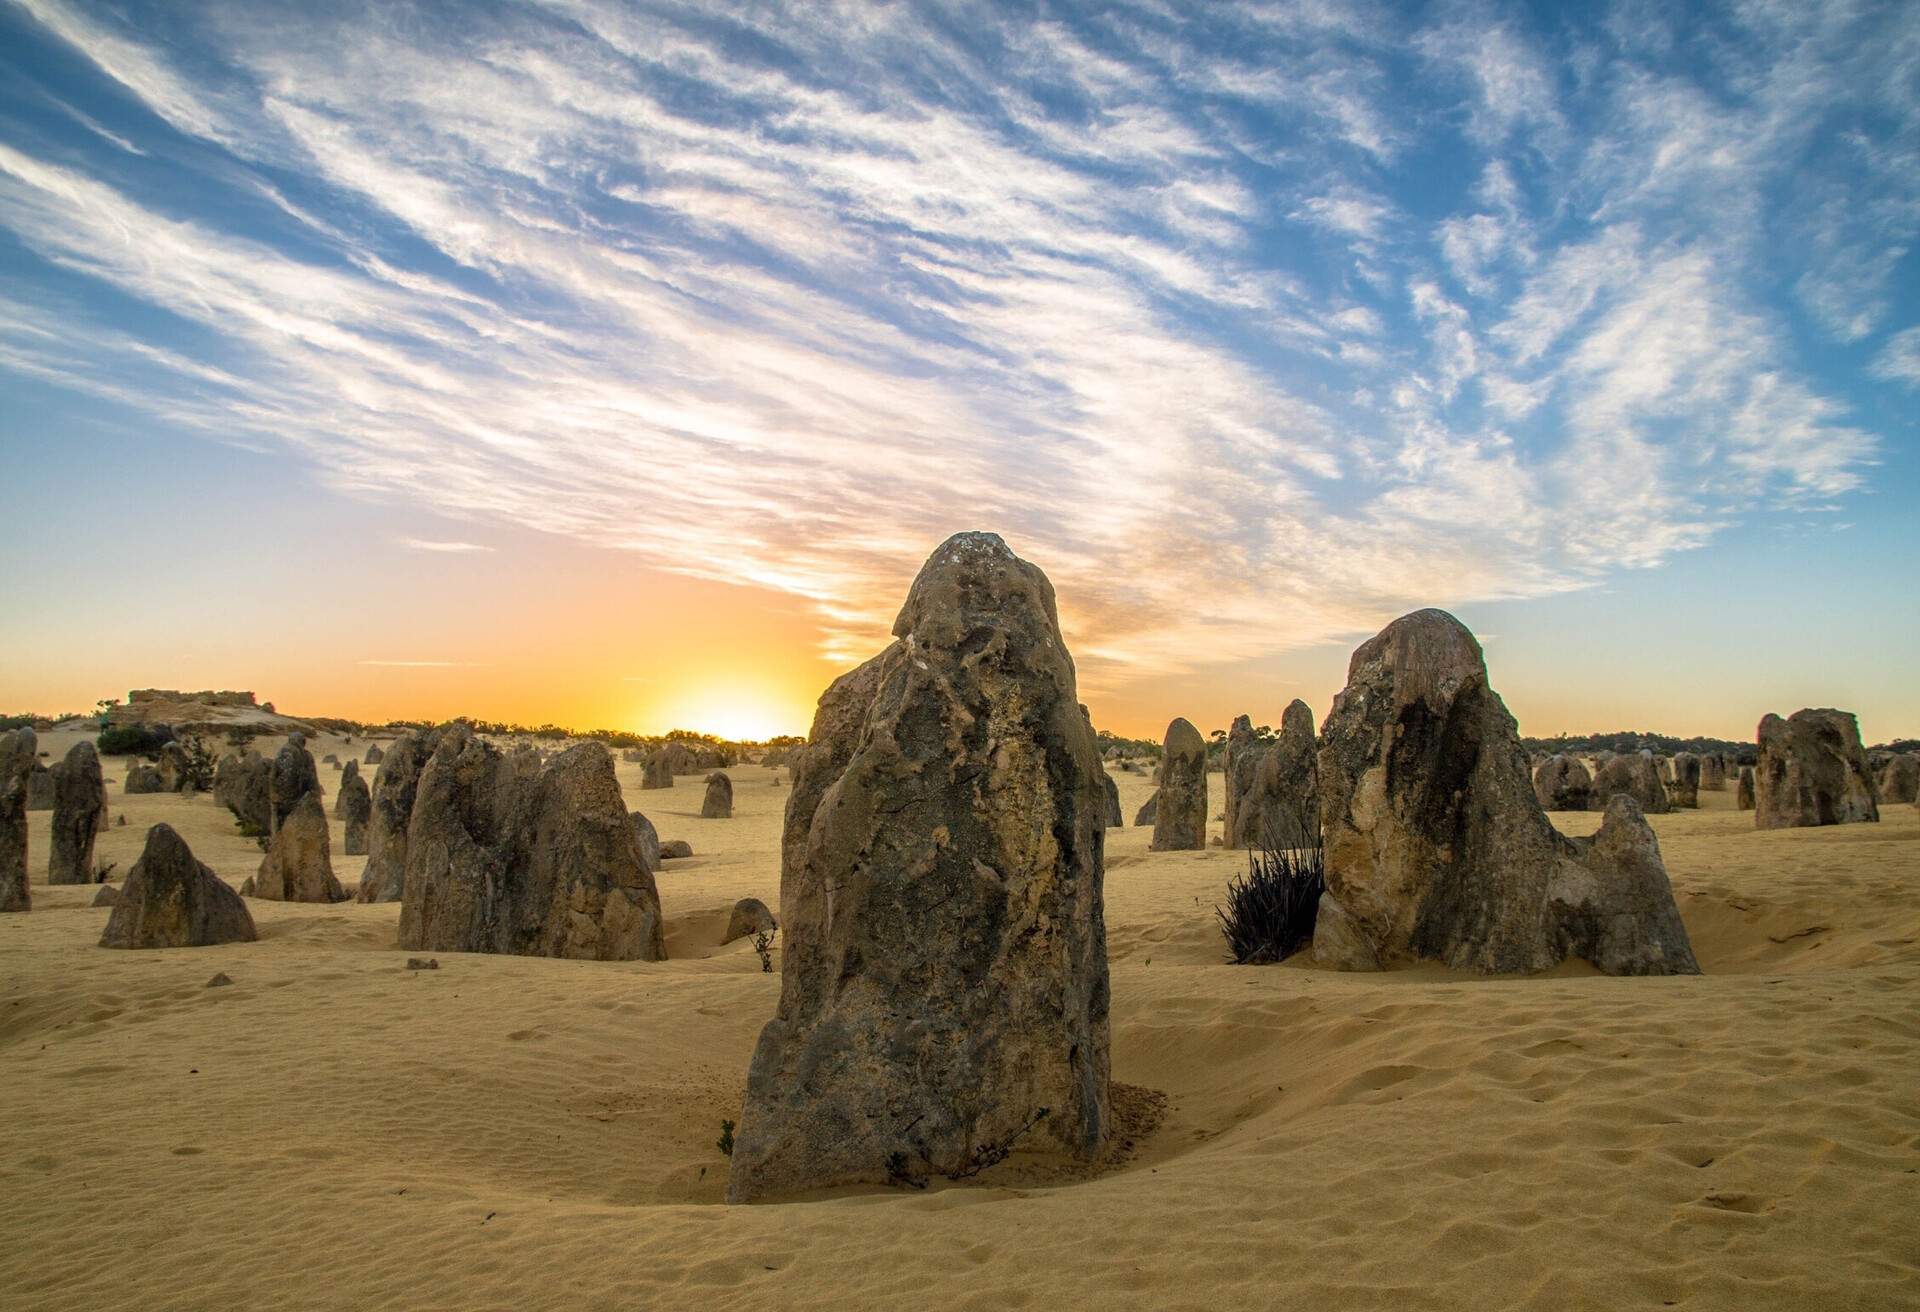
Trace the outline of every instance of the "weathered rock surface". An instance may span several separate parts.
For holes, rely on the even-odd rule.
[[[316,903],[341,902],[348,897],[331,867],[331,840],[326,816],[317,793],[308,792],[281,819],[256,876],[253,896],[265,900]]]
[[[408,856],[408,833],[420,777],[440,730],[414,732],[398,740],[384,756],[371,789],[367,842],[367,859],[355,899],[361,903],[402,901]]]
[[[307,793],[323,796],[314,759],[304,746],[304,735],[296,733],[288,738],[271,763],[270,780],[272,807],[272,830],[274,833]]]
[[[1693,753],[1682,752],[1675,755],[1672,764],[1672,787],[1669,794],[1669,804],[1676,809],[1698,809],[1699,803],[1698,796],[1702,771],[1700,758]]]
[[[37,737],[32,727],[0,732],[0,913],[29,911],[31,902],[28,856],[28,793],[37,757]]]
[[[112,907],[118,905],[121,900],[120,891],[110,884],[103,883],[98,886],[98,890],[91,906],[96,908],[103,907]]]
[[[372,813],[371,791],[365,780],[356,776],[347,779],[340,790],[337,809],[344,824],[343,853],[348,856],[363,856],[368,854],[369,836],[368,831]]]
[[[1761,719],[1757,732],[1759,755],[1755,772],[1757,829],[1768,829],[1879,821],[1875,790],[1853,713],[1827,708],[1805,708],[1784,719],[1772,713]]]
[[[1134,827],[1149,827],[1155,825],[1158,806],[1159,791],[1156,790],[1137,811],[1134,823]]]
[[[730,915],[728,924],[721,942],[723,946],[742,938],[776,929],[777,923],[771,911],[759,899],[745,898],[736,903]]]
[[[386,754],[379,746],[370,744],[367,748],[363,758],[364,762],[370,765],[383,763]]]
[[[629,817],[635,831],[644,866],[650,874],[658,874],[662,859],[662,845],[654,825],[642,812],[632,811]]]
[[[1125,820],[1121,805],[1117,783],[1103,768],[1101,776],[1106,802],[1104,813],[1104,824],[1110,828],[1125,827]]]
[[[93,852],[96,835],[104,824],[106,809],[105,787],[99,760],[93,743],[84,741],[74,744],[63,761],[52,769],[55,796],[51,826],[48,883],[58,885],[93,883]]]
[[[251,915],[241,897],[193,855],[188,846],[170,826],[158,823],[148,831],[143,852],[130,871],[98,944],[108,948],[172,948],[255,941],[258,935]]]
[[[399,944],[409,950],[464,951],[601,960],[659,960],[664,958],[659,897],[619,790],[613,758],[601,743],[587,743],[567,750],[543,765],[529,752],[503,753],[461,726],[445,726],[419,780],[408,837]]]
[[[1204,849],[1206,845],[1207,807],[1207,748],[1198,730],[1185,718],[1176,718],[1169,726],[1164,739],[1160,788],[1155,801],[1154,832],[1150,848],[1155,851]]]
[[[893,629],[898,642],[827,690],[796,773],[783,842],[781,1005],[756,1046],[727,1191],[732,1202],[813,1187],[969,1170],[981,1146],[1012,1141],[1025,1132],[1083,1160],[1098,1156],[1109,1134],[1107,971],[1102,907],[1103,791],[1095,742],[1082,716],[1049,582],[991,534],[961,534],[938,548],[921,572]]]
[[[1756,805],[1756,792],[1753,767],[1743,766],[1739,772],[1736,796],[1736,809],[1746,811],[1754,810]]]
[[[130,795],[155,794],[164,791],[161,773],[157,767],[140,763],[136,763],[128,768],[123,787],[123,793]]]
[[[1575,955],[1616,974],[1696,973],[1698,969],[1672,898],[1653,833],[1632,801],[1610,801],[1601,832],[1588,840],[1571,840],[1556,832],[1538,802],[1514,721],[1490,685],[1481,648],[1464,626],[1444,611],[1422,610],[1397,620],[1354,652],[1346,685],[1327,719],[1318,764],[1328,882],[1321,908],[1327,943],[1316,928],[1315,957],[1351,969],[1421,957],[1489,973],[1539,971]]]
[[[1879,782],[1880,801],[1887,804],[1912,803],[1920,799],[1920,755],[1912,753],[1895,754],[1881,771]]]
[[[1534,772],[1533,783],[1536,800],[1543,809],[1549,811],[1584,811],[1589,809],[1593,778],[1581,760],[1566,754],[1556,754],[1546,759]]]
[[[690,843],[686,840],[661,840],[660,845],[660,855],[663,860],[670,859],[682,859],[691,858],[694,854]]]
[[[1254,776],[1265,754],[1266,746],[1257,736],[1249,716],[1242,713],[1232,721],[1224,748],[1222,766],[1224,799],[1222,818],[1226,846],[1246,847],[1245,830],[1250,827],[1241,821],[1242,808],[1250,805]]]
[[[1645,814],[1667,814],[1671,809],[1668,794],[1652,754],[1644,750],[1636,753],[1622,753],[1604,762],[1594,776],[1590,793],[1589,809],[1604,809],[1613,795],[1630,796]]]
[[[731,780],[725,773],[716,771],[708,776],[700,816],[707,819],[731,819],[733,810],[733,789]]]

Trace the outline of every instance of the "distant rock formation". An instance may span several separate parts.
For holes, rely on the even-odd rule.
[[[543,766],[527,752],[504,754],[460,725],[446,726],[420,777],[409,828],[399,944],[414,951],[465,951],[602,960],[662,960],[665,956],[658,894],[622,800],[612,755],[598,742],[573,747]]]
[[[1318,834],[1317,743],[1313,711],[1297,698],[1284,709],[1279,734],[1268,742],[1255,744],[1250,771],[1237,807],[1231,814],[1223,845],[1251,849],[1268,845],[1297,846]],[[1241,770],[1241,757],[1234,757],[1235,770]]]
[[[74,744],[63,761],[53,768],[54,803],[50,837],[49,885],[87,884],[93,882],[93,852],[96,835],[103,826],[106,809],[105,787],[98,756],[92,742],[82,741]]]
[[[252,896],[265,900],[316,903],[341,902],[348,897],[332,870],[328,822],[317,793],[307,792],[280,821],[255,878]]]
[[[158,823],[148,831],[143,852],[127,876],[98,944],[102,947],[132,949],[192,947],[257,940],[257,929],[243,900],[204,864],[196,860],[188,846],[170,826]]]
[[[161,773],[157,767],[137,762],[129,766],[123,786],[123,793],[129,795],[157,794],[164,791]]]
[[[1770,713],[1761,720],[1757,732],[1759,754],[1756,770],[1756,828],[1767,829],[1879,821],[1875,792],[1854,714],[1830,708],[1805,708],[1785,719]]]
[[[159,751],[157,770],[161,791],[175,793],[193,790],[188,756],[182,744],[177,741],[170,741],[162,745]]]
[[[31,902],[28,853],[27,799],[34,766],[37,762],[37,737],[32,727],[0,732],[0,913],[30,911]]]
[[[1662,782],[1653,754],[1644,751],[1616,755],[1602,763],[1592,782],[1589,808],[1604,810],[1608,801],[1615,795],[1624,795],[1632,798],[1644,814],[1667,814],[1671,809],[1666,788]]]
[[[1490,684],[1480,646],[1454,616],[1430,608],[1401,617],[1354,652],[1347,683],[1326,720],[1319,760],[1327,887],[1315,936],[1315,957],[1342,969],[1371,969],[1416,957],[1485,973],[1538,972],[1574,955],[1611,974],[1696,974],[1698,969],[1673,898],[1654,834],[1631,798],[1611,798],[1599,833],[1586,841],[1558,834],[1538,802],[1516,725]]]
[[[1544,761],[1534,772],[1533,785],[1536,799],[1544,811],[1586,811],[1589,807],[1593,780],[1586,766],[1578,759],[1568,754],[1555,754]]]
[[[643,768],[641,787],[644,791],[674,788],[673,760],[663,747],[649,755]]]
[[[241,753],[224,755],[216,766],[213,794],[216,801],[227,807],[244,829],[257,836],[268,836],[273,828],[272,764],[251,749]]]
[[[1082,1160],[1098,1157],[1112,1129],[1108,1098],[1108,985],[1101,901],[1104,796],[1096,747],[1076,697],[1074,673],[1047,578],[991,534],[961,534],[939,547],[918,575],[894,628],[896,643],[827,690],[794,781],[783,839],[782,931],[785,948],[780,1006],[755,1049],[729,1173],[728,1200],[738,1202],[814,1187],[977,1171],[981,1145],[1010,1143],[1029,1133]]]
[[[693,856],[693,850],[689,842],[685,840],[661,840],[660,845],[660,855],[663,860],[670,859],[687,859]]]
[[[270,771],[272,832],[276,832],[303,797],[312,792],[317,798],[323,796],[314,759],[306,748],[303,734],[292,734],[273,759]]]
[[[397,741],[385,755],[371,790],[367,843],[367,860],[355,898],[361,903],[402,901],[408,857],[408,835],[420,776],[441,730],[417,731]]]
[[[37,760],[33,764],[27,787],[26,811],[51,811],[54,806],[54,791],[52,771]]]
[[[1736,809],[1743,811],[1755,810],[1756,805],[1756,791],[1753,767],[1742,766],[1739,772],[1736,799]]]
[[[731,819],[733,810],[733,787],[729,776],[723,772],[716,771],[708,776],[700,816],[706,819]]]
[[[1698,796],[1702,774],[1701,760],[1698,756],[1689,752],[1680,752],[1673,759],[1673,784],[1669,796],[1670,805],[1676,809],[1698,809],[1699,803]]]
[[[1207,748],[1198,730],[1183,717],[1171,721],[1165,736],[1162,761],[1162,783],[1155,801],[1154,832],[1150,847],[1154,851],[1197,850],[1206,848],[1207,804]]]
[[[348,856],[363,856],[368,854],[369,840],[368,831],[372,813],[371,792],[365,780],[356,775],[346,779],[341,788],[336,808],[344,824],[343,853]]]
[[[639,843],[643,864],[649,874],[657,874],[661,868],[662,856],[662,845],[654,825],[641,811],[630,812],[629,818]]]
[[[1920,754],[1906,753],[1894,755],[1881,771],[1879,782],[1880,800],[1884,803],[1912,803],[1920,799]]]
[[[1158,807],[1159,792],[1157,788],[1141,806],[1136,813],[1133,827],[1151,827],[1155,825]]]
[[[333,819],[346,820],[347,797],[352,784],[360,779],[359,762],[350,758],[341,767],[341,775],[334,805],[331,812]]]
[[[1719,792],[1726,791],[1728,786],[1728,761],[1721,752],[1705,753],[1700,759],[1700,773],[1699,790],[1704,791]]]
[[[385,760],[385,752],[377,745],[369,744],[363,758],[364,763],[371,765],[380,764]]]
[[[773,914],[759,899],[745,898],[737,902],[732,910],[727,927],[721,941],[722,946],[742,938],[776,929],[777,925]]]
[[[1117,783],[1103,770],[1101,775],[1106,801],[1104,813],[1104,824],[1110,828],[1125,827],[1125,820],[1121,805]]]

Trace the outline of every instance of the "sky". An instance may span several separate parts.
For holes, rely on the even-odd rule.
[[[989,528],[1048,573],[1096,724],[1156,738],[1175,714],[1212,729],[1242,711],[1267,724],[1296,696],[1324,717],[1353,647],[1401,612],[1444,605],[1483,638],[1494,685],[1530,735],[1632,728],[1748,739],[1762,713],[1833,704],[1858,712],[1868,741],[1920,734],[1920,439],[1920,8],[1906,3],[1575,4],[1262,2],[666,4],[563,0],[458,4],[0,2],[0,710],[77,710],[136,686],[251,688],[292,713],[495,719],[752,736],[803,731],[828,680],[880,649],[917,566],[952,531]]]

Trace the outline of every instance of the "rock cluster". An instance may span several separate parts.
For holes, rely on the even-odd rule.
[[[27,797],[37,754],[37,737],[32,727],[0,732],[0,912],[28,912],[31,903],[28,855]]]
[[[1576,757],[1562,753],[1548,757],[1533,772],[1533,785],[1536,799],[1544,811],[1586,811],[1589,807],[1593,784],[1593,780],[1586,766]]]
[[[1874,787],[1854,714],[1829,708],[1806,708],[1785,719],[1770,713],[1757,726],[1758,762],[1755,772],[1757,829],[1768,829],[1879,821]]]
[[[158,823],[148,831],[143,852],[124,882],[100,940],[100,946],[110,948],[173,948],[256,941],[257,929],[243,900],[204,864],[195,859],[188,846],[170,826]]]
[[[105,788],[99,759],[93,744],[84,740],[73,745],[65,759],[53,768],[54,803],[51,827],[48,883],[58,885],[93,883],[93,852],[96,835],[104,825],[106,810]]]
[[[1177,718],[1169,724],[1164,740],[1160,787],[1155,800],[1154,832],[1150,847],[1156,851],[1205,849],[1206,845],[1207,807],[1207,748],[1198,730],[1185,718]]]
[[[612,757],[600,743],[586,743],[561,753],[543,766],[531,752],[503,753],[462,726],[440,728],[438,741],[419,778],[408,834],[399,941],[408,950],[464,951],[606,960],[664,959],[659,898],[622,799]]]
[[[1109,1001],[1102,900],[1104,794],[1095,742],[1078,705],[1073,664],[1061,637],[1051,584],[994,535],[965,533],[940,546],[915,580],[886,651],[829,687],[794,772],[783,840],[781,913],[784,953],[780,1007],[757,1043],[730,1167],[728,1199],[739,1202],[806,1188],[976,1171],[982,1146],[1012,1143],[1028,1132],[1081,1159],[1097,1158],[1109,1134]]]
[[[1445,611],[1423,609],[1396,621],[1353,653],[1346,685],[1326,720],[1318,762],[1327,885],[1313,942],[1318,959],[1344,969],[1372,969],[1410,958],[1436,959],[1458,969],[1503,973],[1541,971],[1570,956],[1583,958],[1609,974],[1698,973],[1651,828],[1632,798],[1612,796],[1599,832],[1589,840],[1568,839],[1556,831],[1538,802],[1515,723],[1489,683],[1482,650],[1467,629]]]
[[[708,776],[700,816],[706,819],[731,819],[733,810],[733,789],[730,777],[723,772],[716,771]]]

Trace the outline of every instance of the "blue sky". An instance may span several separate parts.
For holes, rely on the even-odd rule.
[[[1414,605],[1447,604],[1488,634],[1498,682],[1528,729],[1651,727],[1742,733],[1765,710],[1854,697],[1871,737],[1918,732],[1914,400],[1920,385],[1920,10],[1909,4],[644,5],[561,0],[499,5],[127,4],[0,0],[0,455],[33,498],[0,537],[11,560],[79,524],[122,564],[168,532],[164,515],[92,515],[79,491],[225,512],[257,561],[284,570],[314,551],[262,507],[301,499],[342,572],[458,570],[473,589],[526,553],[603,553],[609,603],[641,606],[671,577],[791,603],[805,656],[827,667],[871,653],[919,559],[955,528],[994,527],[1054,577],[1085,684],[1123,719],[1180,711],[1184,688],[1242,703],[1326,702],[1352,642]],[[340,656],[485,662],[440,631],[409,635],[406,597],[332,589],[304,599],[318,623],[373,618],[390,639]],[[136,598],[164,618],[200,584],[230,586],[213,545]],[[48,576],[10,569],[9,613],[80,624]],[[211,620],[182,675],[244,666],[252,635]],[[51,661],[0,691],[36,700],[69,694]],[[133,652],[109,652],[88,677],[141,679]]]

